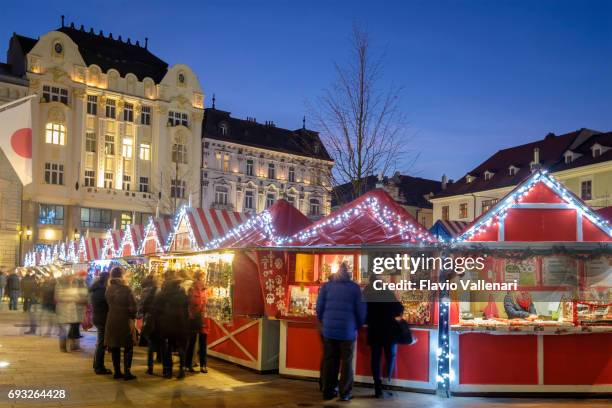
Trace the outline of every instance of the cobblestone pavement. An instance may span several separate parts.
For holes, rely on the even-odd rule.
[[[130,382],[113,380],[110,376],[96,376],[92,370],[92,353],[95,342],[95,332],[86,332],[82,341],[83,352],[60,353],[57,338],[23,334],[26,329],[24,325],[27,315],[21,311],[9,312],[4,302],[0,317],[0,407],[169,407],[173,408],[206,407],[371,407],[498,407],[513,406],[528,407],[571,406],[610,407],[605,400],[517,399],[455,397],[448,399],[428,394],[396,392],[394,397],[383,401],[372,399],[372,389],[356,387],[353,401],[346,403],[333,401],[326,403],[322,401],[315,382],[287,379],[273,374],[261,375],[240,367],[211,358],[208,374],[192,374],[181,380],[167,380],[160,377],[145,375],[145,354],[143,349],[137,347],[133,370],[138,379]],[[63,400],[8,400],[7,393],[10,388],[65,389],[68,396]]]

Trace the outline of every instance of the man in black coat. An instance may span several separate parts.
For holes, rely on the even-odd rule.
[[[35,298],[36,288],[36,279],[34,274],[35,273],[31,272],[22,278],[21,283],[21,294],[23,298],[23,312],[29,312],[32,304]]]
[[[367,314],[366,323],[368,327],[368,343],[371,348],[371,367],[374,384],[376,398],[382,398],[386,395],[383,391],[381,375],[382,363],[381,357],[384,351],[386,365],[385,378],[389,380],[394,370],[397,350],[397,346],[399,339],[399,326],[396,319],[402,316],[404,308],[391,291],[387,290],[378,290],[374,289],[374,282],[379,279],[379,276],[371,274],[370,277],[370,284],[364,290],[364,298],[367,303]]]
[[[106,368],[104,364],[105,350],[104,341],[106,320],[109,308],[105,295],[109,276],[108,272],[101,272],[97,280],[92,285],[90,289],[90,300],[92,308],[92,321],[97,329],[97,339],[96,348],[94,356],[93,366],[95,373],[100,375],[113,373],[112,371]]]
[[[172,378],[172,349],[176,350],[179,353],[180,363],[177,379],[184,378],[185,357],[188,338],[188,298],[185,292],[181,287],[181,281],[176,279],[169,279],[164,284],[159,292],[155,297],[153,305],[153,309],[156,316],[160,339],[160,347],[162,352],[163,370],[163,376],[166,378]]]
[[[6,290],[7,294],[9,297],[9,310],[17,310],[18,300],[21,288],[20,283],[20,278],[18,274],[14,271],[7,277]]]

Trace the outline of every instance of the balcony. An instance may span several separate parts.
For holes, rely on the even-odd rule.
[[[211,208],[213,209],[222,210],[233,211],[234,209],[234,205],[230,203],[219,203],[215,202],[211,204]]]
[[[84,206],[117,209],[124,209],[129,208],[135,211],[144,212],[151,212],[155,207],[157,203],[157,194],[149,192],[128,191],[110,188],[96,187],[85,187],[80,190],[82,202]]]

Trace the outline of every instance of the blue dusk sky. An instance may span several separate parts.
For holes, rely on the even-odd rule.
[[[398,164],[398,169],[418,176],[438,179],[444,173],[456,179],[499,149],[539,139],[549,132],[560,134],[584,127],[605,131],[612,131],[612,1],[360,1],[218,0],[146,2],[105,0],[64,2],[10,2],[2,6],[2,23],[0,27],[0,52],[4,54],[12,32],[35,37],[60,26],[60,14],[66,14],[66,21],[142,41],[148,36],[150,50],[170,64],[183,63],[190,65],[197,74],[210,105],[212,94],[216,94],[217,108],[230,111],[237,117],[254,116],[261,122],[272,119],[280,127],[299,128],[309,100],[313,100],[334,80],[333,63],[346,61],[352,24],[357,23],[369,32],[375,49],[386,53],[385,84],[398,84],[405,87],[400,108],[406,113],[410,126],[407,139],[413,152],[420,153],[415,164],[409,158]]]

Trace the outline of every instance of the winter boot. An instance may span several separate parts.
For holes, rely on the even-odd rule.
[[[121,374],[120,363],[121,359],[120,348],[116,347],[118,348],[112,348],[111,353],[114,372],[113,378],[116,379],[124,378],[124,376],[122,372]]]
[[[79,351],[81,350],[80,345],[80,339],[73,339],[71,342],[71,346],[70,350],[73,351]]]
[[[59,343],[61,353],[62,352],[67,352],[67,339],[65,338],[60,338]]]
[[[131,369],[133,354],[133,349],[131,346],[130,348],[126,348],[124,351],[124,380],[129,381],[137,378],[132,374],[131,373]]]

